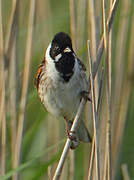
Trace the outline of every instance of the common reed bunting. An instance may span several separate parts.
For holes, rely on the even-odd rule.
[[[66,121],[66,130],[69,137],[72,141],[71,148],[73,149],[77,147],[80,141],[82,141],[86,143],[91,142],[91,137],[84,123],[82,116],[81,117],[80,123],[76,131],[70,133],[72,122],[75,116],[79,106],[82,97],[88,90],[88,84],[86,74],[86,69],[82,62],[79,60],[72,47],[72,43],[70,38],[67,34],[63,32],[58,32],[54,37],[52,41],[49,45],[46,51],[45,56],[43,60],[38,69],[35,79],[35,84],[41,101],[49,113],[50,113],[56,117],[62,116]],[[69,135],[72,134],[74,135]]]

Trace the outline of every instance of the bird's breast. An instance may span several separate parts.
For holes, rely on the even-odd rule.
[[[82,89],[81,89],[82,87],[78,84],[80,83],[74,82],[64,83],[61,81],[54,81],[50,78],[44,78],[43,80],[42,78],[38,91],[39,95],[41,100],[48,112],[49,112],[55,116],[64,116],[70,118],[68,119],[72,119],[74,116],[76,112],[80,102],[80,93]]]

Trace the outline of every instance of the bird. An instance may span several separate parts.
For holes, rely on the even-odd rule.
[[[66,125],[66,131],[68,136],[72,141],[70,148],[74,149],[78,146],[81,141],[85,143],[91,142],[92,139],[86,126],[83,120],[83,118],[81,115],[79,125],[75,132],[71,132],[70,130],[81,100],[83,96],[88,98],[87,93],[88,95],[89,84],[87,80],[86,73],[86,69],[84,65],[73,50],[71,38],[67,33],[63,32],[58,32],[54,37],[48,46],[45,53],[43,60],[39,66],[35,78],[35,86],[37,89],[38,94],[41,101],[48,112],[57,118],[62,117],[65,119]]]

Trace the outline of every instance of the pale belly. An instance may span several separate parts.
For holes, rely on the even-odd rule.
[[[40,98],[41,100],[48,112],[57,117],[60,116],[62,116],[70,120],[72,120],[74,117],[77,111],[80,101],[81,98],[80,93],[83,89],[82,89],[83,87],[79,84],[74,84],[74,86],[73,87],[66,84],[60,83],[59,84],[55,86],[57,87],[50,86],[48,87],[46,92],[45,86],[47,84],[42,85],[42,87],[39,93]]]

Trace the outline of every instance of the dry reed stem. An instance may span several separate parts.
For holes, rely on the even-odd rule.
[[[107,112],[108,110],[107,115],[108,113],[107,120],[106,129],[107,135],[106,133],[107,141],[107,151],[106,149],[107,153],[106,153],[107,155],[107,169],[108,173],[106,174],[108,174],[108,178],[106,179],[109,179],[107,180],[112,179],[111,174],[111,157],[112,153],[111,146],[111,93],[110,95],[111,90],[109,90],[109,83],[111,78],[109,78],[109,72],[108,72],[107,73],[107,80],[108,78],[107,83],[107,87],[106,92],[107,90],[107,96],[106,94],[107,98],[107,105],[108,105],[107,109],[108,107]],[[108,47],[109,49],[109,44]],[[107,60],[108,62],[108,59]],[[107,70],[108,71],[108,68]],[[111,84],[110,85],[111,87]]]
[[[128,61],[129,59],[128,64],[128,79],[129,81],[133,81],[134,73],[134,59],[133,61],[134,53],[134,49],[133,51],[134,43],[134,32],[133,34],[134,28],[134,23],[132,23],[131,32],[130,31],[131,37],[130,44],[129,53],[129,57]],[[132,22],[134,21],[134,13],[133,11]]]
[[[4,52],[2,51],[4,51],[3,46],[3,32],[2,15],[2,7],[1,0],[0,1],[0,63],[1,61],[0,70],[0,100],[1,98],[0,105],[0,118],[1,134],[1,161],[0,165],[1,170],[0,174],[3,175],[5,174],[6,166],[6,122],[5,105],[5,80],[4,63],[4,55],[3,57]]]
[[[86,29],[85,32],[87,35],[86,34],[86,39],[90,39],[91,46],[92,58],[93,56],[92,60],[94,61],[96,60],[97,48],[97,40],[101,37],[97,37],[97,32],[99,36],[99,34],[98,32],[99,28],[97,28],[96,15],[95,1],[93,0],[92,0],[85,2],[87,3],[86,6],[87,6],[86,8],[87,10],[85,12],[87,11],[87,16],[85,20],[87,19],[87,21],[85,25]],[[86,116],[85,121],[88,122],[88,126],[90,126],[89,130],[91,127],[91,125],[92,121],[91,123],[92,115],[91,110],[91,106],[90,104],[89,107],[87,105],[86,109]],[[96,76],[94,83],[95,87],[96,100],[97,99],[98,99],[99,80],[98,76],[99,72]],[[84,171],[85,177],[82,178],[86,179],[87,178],[87,174],[89,167],[88,168],[89,164],[89,159],[88,161],[87,156],[85,156],[85,157],[84,161],[86,162],[85,164]],[[86,154],[89,152],[89,149],[84,149],[86,150],[85,153]],[[97,107],[97,103],[96,101],[96,105]],[[78,29],[80,26],[79,24]],[[83,39],[85,38],[84,36]],[[79,8],[78,9],[79,11]]]
[[[4,65],[2,61],[0,71],[0,87],[1,85],[0,90],[0,100],[1,98],[0,107],[0,113],[1,117],[0,118],[1,134],[1,162],[0,164],[1,170],[0,174],[3,175],[5,174],[6,164],[6,120],[5,105],[5,85],[4,70]],[[0,61],[2,60],[3,62],[3,56],[0,55]]]
[[[15,154],[14,154],[16,139],[16,129],[17,121],[16,123],[17,118],[16,105],[16,39],[14,39],[14,42],[13,40],[12,45],[14,47],[12,47],[10,63],[9,68],[9,75],[10,73],[9,80],[9,106],[10,110],[9,108],[10,114],[10,124],[11,134],[10,132],[11,140],[11,147],[12,161],[12,165],[14,168],[13,162],[15,161],[13,161]]]
[[[112,26],[113,20],[113,19],[115,15],[115,13],[119,3],[119,0],[115,0],[113,3],[110,14],[109,15],[107,22],[107,27],[108,35]],[[95,62],[93,68],[94,72],[98,72],[96,70],[97,67],[97,70],[100,63],[99,61],[101,61],[101,57],[103,53],[104,45],[104,39],[105,37],[103,33],[103,35],[99,45],[97,53],[97,59],[96,64]],[[97,74],[93,73],[94,76]]]
[[[111,126],[110,111],[110,102],[109,98],[108,85],[108,71],[106,74],[107,78],[106,76],[107,79],[106,84],[107,88],[106,86],[106,110],[107,110],[106,115],[107,113],[106,118],[106,139],[105,150],[105,154],[104,158],[105,158],[104,162],[104,166],[103,179],[106,180],[104,179],[108,180],[111,179]],[[107,62],[107,57],[106,60]],[[107,69],[106,70],[107,72]]]
[[[15,56],[16,52],[15,48],[16,44],[16,24],[18,16],[18,10],[19,0],[12,0],[12,5],[9,22],[7,30],[8,30],[6,35],[5,46],[5,54],[7,59],[4,60],[7,60],[8,58],[9,71],[8,73],[10,74],[9,79],[9,108],[10,114],[11,120],[10,118],[11,138],[11,147],[12,159],[14,159],[14,151],[16,139],[16,79],[16,72],[15,67],[16,69],[15,62]],[[13,166],[14,168],[14,165]]]
[[[99,124],[100,112],[101,108],[99,107],[101,107],[102,97],[103,87],[104,73],[104,69],[102,69],[100,76],[100,84],[98,96],[97,109],[98,122]],[[93,167],[95,151],[95,143],[94,145],[95,141],[94,143],[94,137],[93,140],[91,150],[90,160],[89,165],[88,176],[88,180],[92,179],[93,173],[92,169]]]
[[[76,40],[76,32],[75,34],[76,30],[76,10],[75,6],[76,8],[75,4],[75,0],[69,0],[69,5],[70,19],[70,28],[72,40],[73,48],[76,52],[77,47]]]
[[[106,52],[107,44],[107,36],[106,23],[106,14],[105,13],[106,11],[105,2],[106,4],[105,0],[103,0],[103,7],[102,5],[103,9],[103,26],[104,40],[104,48]]]
[[[15,168],[18,166],[20,157],[21,150],[22,138],[24,122],[24,116],[25,112],[26,100],[28,90],[29,74],[30,66],[31,54],[32,44],[33,26],[34,21],[35,7],[35,0],[31,0],[30,3],[29,17],[28,22],[28,30],[27,35],[26,50],[24,64],[23,80],[22,85],[22,90],[20,104],[19,121],[18,120],[17,136],[16,140],[15,153],[16,155],[14,160],[14,164]],[[17,173],[14,177],[14,180],[17,179],[18,174]]]
[[[6,36],[5,45],[5,52],[6,56],[8,56],[12,48],[12,44],[15,31],[14,31],[16,20],[17,17],[18,19],[17,13],[16,15],[18,8],[19,0],[12,0],[12,6],[9,22],[8,27],[8,31]]]
[[[98,128],[99,140],[99,147],[100,163],[100,179],[102,179],[102,177],[104,169],[104,162],[106,154],[105,153],[105,146],[106,138],[105,140],[106,134],[106,130],[105,132],[106,124],[106,115],[105,113],[106,109],[106,105],[104,105],[105,103],[105,75],[103,67],[102,69],[102,74],[99,92],[99,96],[97,110],[98,120],[98,124],[99,130]]]
[[[123,180],[130,180],[130,176],[129,176],[127,164],[122,164],[121,167],[123,178]]]
[[[113,3],[110,14],[109,15],[107,22],[107,28],[108,34],[109,34],[113,21],[114,16],[117,8],[118,6],[119,0],[115,0]],[[93,69],[96,73],[97,72],[96,69],[97,67],[97,70],[100,63],[99,61],[101,61],[101,57],[103,52],[104,46],[104,39],[105,37],[103,33],[103,35],[99,45],[97,53],[97,59],[96,63],[94,63]],[[92,74],[95,76],[95,73]]]
[[[88,35],[89,33],[88,38],[90,39],[91,43],[92,56],[93,64],[96,60],[97,52],[97,33],[98,29],[96,23],[97,25],[96,20],[96,15],[95,2],[94,0],[90,0],[89,2],[88,0],[88,22],[89,28],[88,26],[89,31],[88,29]],[[96,99],[98,99],[99,85],[99,71],[94,81],[95,89]],[[97,107],[97,103],[96,101],[96,105]]]
[[[16,1],[12,1],[12,6],[9,23],[8,26],[8,30],[6,38],[5,51],[6,58],[8,58],[8,64],[9,69],[7,69],[10,76],[8,78],[9,82],[8,86],[9,90],[9,103],[10,120],[10,124],[11,134],[10,132],[11,138],[11,145],[12,163],[12,167],[14,167],[13,163],[15,162],[13,160],[15,155],[14,152],[16,140],[16,122],[17,118],[16,105],[16,96],[17,98],[16,91],[16,54],[16,44],[17,32],[17,28],[18,10],[19,0],[18,1],[14,0]]]
[[[5,99],[4,101],[5,98],[4,85],[3,83],[3,95],[2,93],[3,99],[3,103],[4,103],[3,107],[3,111],[1,115],[2,119],[1,124],[2,122],[1,129],[1,139],[2,137],[1,144],[1,175],[4,175],[6,170],[6,116],[4,107],[5,103]]]
[[[1,1],[1,0],[0,1],[0,43],[1,41],[0,46],[0,65],[1,63],[0,70],[0,95],[1,99],[0,104],[0,113],[1,115],[3,111],[3,107],[5,103],[3,101],[3,78],[4,74],[2,73],[4,73],[4,69],[2,68],[4,68],[3,59],[3,31],[2,16],[2,9],[1,4],[2,6]],[[2,116],[0,116],[0,125],[1,127]]]
[[[69,150],[71,142],[71,141],[68,137],[62,153],[60,159],[56,170],[54,175],[53,180],[58,180],[60,178],[62,170],[65,160],[67,156],[67,154]],[[78,126],[79,122],[79,120],[80,116],[83,111],[84,106],[86,102],[85,99],[82,98],[82,99],[77,112],[75,118],[73,122],[73,124],[71,128],[72,133],[73,132],[75,131],[77,126]]]
[[[89,23],[88,21],[89,28],[91,32],[90,31],[91,35],[91,37],[89,33],[89,36],[91,40],[91,47],[93,60],[96,60],[97,48],[97,43],[96,30],[97,32],[96,23],[95,8],[95,4],[94,0],[90,0],[89,2],[88,0],[88,19]]]
[[[3,78],[4,74],[2,73],[4,73],[4,69],[2,68],[4,68],[3,59],[3,31],[2,16],[2,9],[1,4],[2,6],[1,1],[1,0],[0,1],[0,65],[1,63],[0,70],[0,95],[1,99],[0,104],[0,113],[1,115],[3,111],[3,107],[5,103],[3,101]],[[0,116],[0,125],[1,127],[2,116]]]
[[[95,141],[93,137],[92,143],[91,152],[89,165],[88,178],[88,180],[91,180],[92,176],[92,171],[94,159],[95,153]]]
[[[76,35],[77,46],[77,50],[78,52],[81,48],[82,47],[84,46],[85,36],[85,30],[84,26],[85,28],[85,24],[86,10],[85,12],[86,6],[86,0],[77,0],[77,22],[76,31],[77,37]]]
[[[67,140],[62,153],[56,170],[54,175],[53,180],[58,180],[60,177],[64,163],[67,156],[67,154],[69,150],[71,141],[69,140],[71,139],[67,139]],[[98,52],[97,53],[97,61],[94,63],[93,68],[93,72],[92,70],[93,75],[93,79],[94,79],[98,70],[99,65],[101,61],[101,57],[104,49],[104,35],[103,35],[101,40],[99,44]],[[77,112],[72,126],[71,131],[75,131],[76,126],[77,128],[77,122],[78,124],[80,114],[82,111],[86,102],[85,101],[83,98],[80,104]],[[109,31],[111,27],[113,22],[114,17],[119,1],[120,0],[115,0],[112,7],[112,10],[107,23],[109,28]]]
[[[97,106],[97,114],[99,118],[100,115],[100,108],[101,110],[100,106],[101,108],[102,98],[103,87],[104,77],[104,70],[103,67],[100,75],[101,79],[100,77],[100,83],[99,92]]]
[[[95,77],[97,72],[101,59],[102,53],[103,55],[104,45],[104,33],[99,44],[99,46],[97,52],[96,62],[93,64],[93,80]],[[108,34],[112,26],[114,17],[116,12],[117,6],[118,8],[119,0],[114,0],[111,10],[111,12],[108,18],[107,22]]]
[[[76,19],[76,9],[75,0],[69,0],[69,4],[70,20],[70,29],[72,41],[73,48],[75,52],[77,50],[76,33],[77,22]],[[70,151],[69,158],[70,163],[68,168],[69,168],[70,179],[74,180],[72,179],[74,179],[74,173],[75,165],[74,161],[75,153],[74,151]]]
[[[105,4],[105,0],[102,0],[102,5],[103,9],[102,7],[103,13],[103,27],[104,41],[104,45],[105,57],[107,63],[107,35],[106,20],[106,13],[105,15],[106,9]],[[108,124],[107,122],[106,129],[106,138],[105,149],[105,153],[102,155],[104,155],[103,159],[104,157],[104,161],[103,176],[103,180],[107,179],[107,172],[108,160],[107,162],[108,156]],[[107,119],[109,119],[109,114],[107,111]],[[108,98],[108,93],[107,96]]]
[[[104,171],[103,178],[104,180],[107,179],[111,179],[111,120],[110,116],[111,112],[111,88],[110,90],[111,86],[111,29],[109,30],[108,37],[107,36],[106,24],[105,15],[106,10],[105,7],[105,1],[103,0],[103,20],[104,38],[105,55],[106,63],[106,90],[107,106],[107,112],[106,135],[106,139],[105,156]],[[110,16],[112,4],[112,0],[110,3],[109,14]]]
[[[108,70],[108,88],[110,99],[111,97],[111,67],[112,61],[111,63],[112,51],[112,28],[110,28],[108,38],[108,68],[107,66]],[[109,14],[111,14],[112,2],[112,0],[110,0],[110,3]]]
[[[69,174],[68,172],[69,176],[69,180],[76,180],[74,179],[75,165],[75,151],[70,151],[69,158],[70,163],[69,161],[69,168],[68,166],[69,170]],[[68,180],[68,178],[66,179]]]
[[[82,43],[81,39],[83,38],[77,38],[79,34],[79,37],[83,37],[84,35],[84,24],[85,20],[84,22],[85,12],[82,10],[85,10],[85,0],[84,1],[84,2],[80,0],[78,2],[76,7],[76,3],[74,0],[70,0],[69,2],[70,14],[70,26],[72,41],[73,47],[76,52],[78,50],[83,46]],[[69,180],[74,179],[74,175],[75,163],[74,164],[75,156],[75,151],[70,151],[69,154],[70,165],[69,166]],[[80,26],[81,23],[81,28],[76,28]],[[77,13],[77,17],[76,19],[76,15]],[[78,11],[79,9],[79,13]],[[83,35],[80,35],[81,34]]]
[[[95,160],[96,170],[96,179],[99,180],[100,178],[100,174],[99,161],[100,157],[99,159],[99,154],[98,139],[98,128],[97,124],[98,120],[96,106],[95,92],[94,85],[92,70],[92,61],[91,52],[90,43],[89,39],[87,43],[88,49],[88,56],[89,66],[90,76],[91,92],[92,105],[93,121],[94,136],[95,142],[95,158],[96,162]]]
[[[108,100],[107,98],[108,102],[108,107],[109,119],[107,121],[107,129],[108,135],[107,133],[108,139],[108,159],[107,157],[108,165],[108,179],[112,179],[112,168],[111,170],[112,166],[112,160],[111,162],[112,151],[111,146],[112,148],[111,141],[111,67],[112,61],[111,63],[112,49],[112,27],[109,31],[108,38],[108,44],[107,53],[108,57],[107,58],[107,90]],[[112,0],[110,0],[109,15],[111,12],[112,4]]]
[[[95,143],[94,138],[93,138],[91,150],[90,161],[89,161],[88,176],[88,180],[91,180],[93,175],[93,170],[92,172],[93,168],[92,170],[94,163],[93,165],[94,161],[94,159],[95,153],[94,155],[95,151]],[[102,92],[103,82],[104,74],[104,70],[102,69],[100,76],[100,84],[98,96],[97,109],[97,115],[99,119],[100,113],[100,109],[102,98]]]

